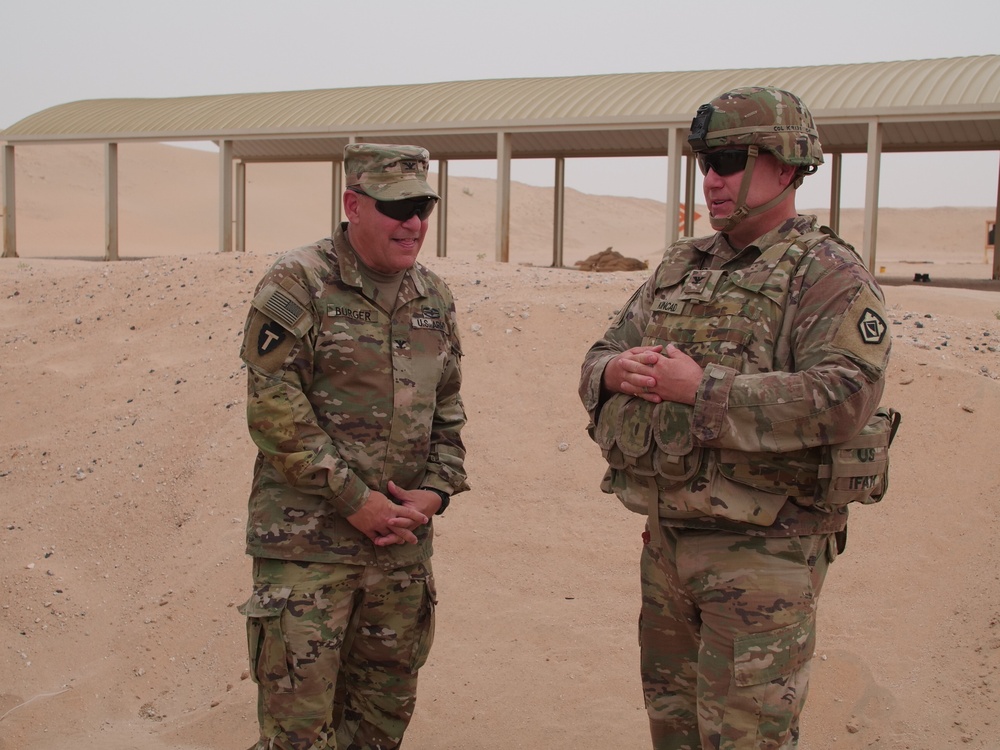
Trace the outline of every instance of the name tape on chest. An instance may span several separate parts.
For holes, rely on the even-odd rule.
[[[335,306],[328,308],[328,314],[334,317],[348,318],[360,322],[371,322],[377,319],[378,312],[373,309],[357,308],[351,308],[343,306]]]
[[[660,299],[655,302],[653,306],[653,312],[656,313],[673,314],[671,315],[683,314],[687,305],[685,302],[677,300],[666,300]]]

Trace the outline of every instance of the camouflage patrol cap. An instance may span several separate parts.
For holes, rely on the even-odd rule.
[[[812,173],[824,160],[816,126],[811,113],[799,97],[787,91],[773,87],[754,86],[734,89],[719,96],[700,107],[692,123],[688,141],[696,153],[724,146],[733,147],[754,145],[773,154],[780,160],[793,166],[802,167]]]
[[[344,156],[344,166],[347,188],[357,188],[377,200],[390,201],[426,196],[440,198],[427,182],[429,151],[418,146],[369,143],[347,144]]]

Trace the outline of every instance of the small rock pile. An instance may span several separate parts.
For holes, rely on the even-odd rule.
[[[583,260],[574,263],[580,270],[587,271],[606,272],[647,270],[648,262],[632,258],[628,258],[609,247],[604,251],[594,254]]]

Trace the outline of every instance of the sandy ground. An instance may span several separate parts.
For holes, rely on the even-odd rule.
[[[215,254],[215,162],[209,154],[149,145],[121,147],[122,255],[135,258],[112,264],[83,259],[103,254],[101,151],[92,147],[17,149],[19,259],[0,260],[0,604],[0,750],[244,750],[255,738],[255,688],[247,677],[243,622],[235,608],[248,592],[249,562],[243,551],[245,509],[253,452],[243,421],[245,382],[237,350],[250,291],[278,252],[328,233],[329,168],[251,167],[247,254]],[[417,710],[406,741],[409,750],[642,748],[649,746],[637,669],[638,558],[643,520],[600,492],[601,454],[588,439],[576,389],[580,358],[646,273],[601,274],[551,268],[551,197],[546,190],[515,185],[511,264],[494,263],[492,181],[452,178],[448,258],[434,258],[432,236],[422,259],[450,282],[458,301],[465,352],[468,464],[472,486],[437,523],[435,566],[440,596],[437,640],[421,679]],[[848,551],[831,569],[820,609],[820,633],[804,727],[804,750],[992,748],[1000,747],[1000,481],[996,427],[1000,418],[1000,295],[992,283],[982,238],[990,207],[883,212],[878,231],[894,348],[885,401],[903,412],[886,501],[853,512]],[[656,202],[569,194],[566,264],[610,247],[655,263],[663,248],[662,206]],[[860,211],[847,211],[841,234],[860,243]],[[917,271],[931,275],[931,284],[907,283]]]

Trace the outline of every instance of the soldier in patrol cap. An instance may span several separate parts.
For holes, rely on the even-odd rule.
[[[676,242],[584,358],[579,393],[590,418],[589,431],[609,464],[600,488],[648,518],[640,564],[642,600],[639,621],[642,682],[654,749],[795,748],[814,646],[817,602],[829,565],[843,548],[849,503],[880,500],[886,485],[892,417],[879,407],[890,348],[882,292],[851,246],[795,208],[795,188],[824,161],[817,131],[809,110],[797,96],[771,86],[732,89],[699,108],[688,139],[704,175],[704,194],[715,235]]]
[[[416,261],[438,196],[427,182],[429,152],[414,146],[360,143],[345,148],[345,218],[332,237],[291,251],[275,262],[258,285],[248,314],[241,354],[248,371],[247,425],[258,450],[249,501],[246,550],[253,559],[253,592],[240,611],[246,616],[251,676],[258,685],[259,750],[388,750],[399,745],[413,712],[418,671],[426,661],[433,639],[437,598],[431,565],[433,516],[442,514],[453,495],[467,489],[462,431],[466,418],[461,397],[461,349],[452,294],[442,279]]]

